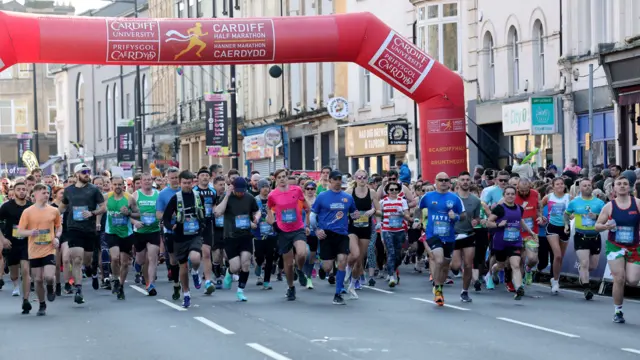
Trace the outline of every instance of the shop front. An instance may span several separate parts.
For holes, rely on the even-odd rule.
[[[404,160],[407,152],[407,145],[389,145],[388,136],[388,122],[368,125],[353,125],[346,128],[345,137],[346,143],[345,145],[346,155],[349,159],[349,172],[352,174],[359,169],[364,169],[370,174],[382,174],[394,168],[396,160]]]
[[[248,175],[253,171],[258,171],[263,177],[268,175],[278,169],[284,168],[285,164],[285,145],[288,141],[286,132],[284,132],[282,126],[275,125],[261,127],[247,128],[242,130],[243,138],[243,145],[246,170]],[[265,131],[269,129],[271,131],[280,131],[283,140],[275,147],[268,145],[265,139]]]

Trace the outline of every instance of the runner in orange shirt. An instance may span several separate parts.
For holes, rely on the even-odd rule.
[[[55,258],[56,250],[59,245],[59,240],[62,230],[59,210],[47,204],[50,194],[49,188],[43,184],[35,184],[33,191],[36,203],[25,210],[20,219],[18,230],[19,235],[28,237],[28,254],[32,275],[35,280],[35,288],[40,304],[37,316],[46,316],[46,310],[44,280],[47,284],[47,299],[51,302],[55,300],[54,284],[56,263]]]

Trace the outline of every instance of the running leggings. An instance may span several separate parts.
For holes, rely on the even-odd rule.
[[[375,229],[375,225],[370,228],[372,229],[371,234],[369,238],[370,240],[369,245],[367,251],[366,264],[367,262],[367,268],[375,268],[376,260],[376,249],[377,233]]]
[[[478,270],[484,270],[486,262],[486,254],[489,243],[489,239],[488,232],[486,228],[478,228],[474,230],[475,232],[475,251],[473,267]]]
[[[406,239],[406,233],[403,231],[393,232],[387,231],[383,231],[382,234],[387,251],[387,271],[390,276],[394,275],[395,271],[400,265],[402,261],[402,246]]]
[[[277,254],[276,246],[277,244],[277,237],[268,237],[263,240],[254,240],[256,266],[262,266],[264,261],[264,282],[270,282],[272,271]]]

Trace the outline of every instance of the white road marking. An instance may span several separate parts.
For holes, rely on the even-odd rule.
[[[148,295],[148,292],[140,287],[135,285],[129,285],[131,288],[146,296]]]
[[[157,301],[163,304],[175,309],[179,311],[187,311],[187,309],[182,307],[167,300],[163,299],[157,299]]]
[[[630,348],[622,348],[621,350],[632,353],[637,354],[639,354],[640,356],[640,350],[638,350]]]
[[[572,338],[580,338],[580,336],[560,331],[548,328],[543,327],[536,325],[518,321],[516,320],[511,319],[502,317],[497,317],[496,319],[503,321],[512,323],[535,329],[552,333]]]
[[[445,307],[447,307],[463,311],[470,311],[470,309],[457,306],[454,305],[444,304]],[[433,301],[421,298],[410,298],[413,300],[419,301],[427,303],[435,304],[435,302]]]
[[[562,293],[572,293],[578,295],[580,295],[580,297],[583,297],[583,291],[581,290],[567,289],[560,289],[561,294]],[[533,286],[548,289],[550,294],[550,286],[546,284],[534,283],[529,286]],[[626,298],[625,296],[624,301],[624,302],[639,303],[640,303],[640,300]],[[611,299],[611,297],[597,294],[594,294],[594,297]]]
[[[377,288],[364,285],[361,287],[368,289],[373,290],[384,293],[389,294],[394,294],[394,292]]]
[[[263,354],[275,360],[291,360],[291,359],[280,354],[274,351],[259,344],[255,343],[247,343],[246,345]]]
[[[203,317],[194,317],[194,319],[204,324],[221,333],[225,335],[230,335],[235,334],[234,332],[227,329]]]

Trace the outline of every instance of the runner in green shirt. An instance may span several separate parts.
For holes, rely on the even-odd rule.
[[[106,229],[105,229],[111,260],[111,265],[113,273],[116,277],[112,292],[117,295],[119,300],[125,300],[123,284],[127,276],[133,244],[132,229],[130,218],[132,214],[129,201],[130,195],[124,191],[124,179],[120,176],[114,176],[112,179],[113,192],[108,193],[106,203],[107,210]]]

